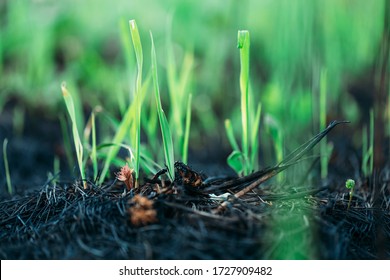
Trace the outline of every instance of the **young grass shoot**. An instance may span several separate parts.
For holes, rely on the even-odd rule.
[[[353,179],[348,179],[345,184],[346,188],[350,190],[349,195],[349,199],[348,203],[347,210],[349,210],[353,195],[354,194],[355,182]]]
[[[71,95],[67,90],[65,82],[63,82],[61,86],[63,96],[69,116],[71,120],[72,124],[72,132],[75,150],[76,152],[76,156],[80,173],[84,188],[85,190],[87,187],[86,181],[85,170],[83,160],[83,145],[80,138],[77,125],[75,110],[73,99]]]
[[[257,166],[256,165],[258,149],[258,131],[261,113],[261,104],[259,103],[257,107],[252,106],[254,98],[249,89],[249,66],[250,40],[249,31],[243,30],[238,32],[238,48],[240,52],[240,81],[241,103],[241,120],[242,130],[241,147],[240,149],[234,135],[234,130],[230,120],[225,120],[225,127],[228,139],[233,149],[232,153],[228,156],[228,163],[238,174],[247,175],[255,170]]]
[[[136,113],[135,122],[135,130],[134,141],[132,141],[135,145],[135,157],[134,159],[136,187],[138,186],[138,182],[140,165],[140,147],[141,125],[141,112],[142,104],[141,100],[142,74],[143,58],[142,47],[138,29],[137,25],[135,20],[130,20],[129,24],[130,26],[131,35],[136,56],[137,66],[137,74],[135,92],[135,98],[136,106],[135,115]]]

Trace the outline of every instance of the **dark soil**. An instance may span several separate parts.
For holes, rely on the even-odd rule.
[[[279,184],[274,177],[238,198],[231,197],[221,208],[222,201],[215,200],[212,194],[236,194],[258,179],[268,175],[273,171],[284,172],[280,165],[242,179],[234,178],[225,166],[217,171],[208,165],[177,165],[177,180],[172,184],[165,175],[146,178],[139,188],[128,191],[123,183],[117,180],[108,181],[101,189],[92,182],[88,182],[88,189],[83,189],[82,182],[48,179],[46,172],[52,169],[54,154],[63,159],[59,129],[57,122],[27,122],[22,137],[16,137],[7,123],[12,117],[2,114],[0,123],[1,143],[6,136],[10,138],[9,157],[13,181],[17,191],[12,197],[6,194],[5,178],[1,177],[0,226],[0,259],[390,259],[390,253],[390,173],[388,167],[369,178],[356,178],[356,192],[348,210],[349,195],[344,186],[346,171],[352,177],[357,159],[342,142],[336,145],[328,180],[322,181],[313,176],[318,168],[315,161],[305,177],[294,178],[294,167],[288,168],[284,181]],[[338,126],[330,133],[337,135]],[[143,203],[139,197],[147,198]]]

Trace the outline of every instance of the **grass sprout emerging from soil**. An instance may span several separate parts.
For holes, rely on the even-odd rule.
[[[61,86],[63,96],[69,116],[71,120],[72,124],[72,132],[75,150],[79,169],[84,188],[86,189],[87,188],[86,181],[86,177],[83,159],[83,145],[79,135],[76,118],[75,108],[72,96],[71,95],[67,90],[65,82],[63,82]]]
[[[138,182],[140,165],[140,154],[141,120],[141,115],[142,101],[141,96],[142,79],[143,55],[141,41],[137,25],[135,20],[130,20],[129,24],[130,26],[131,35],[135,52],[137,64],[137,74],[135,92],[135,99],[136,104],[135,109],[135,126],[134,141],[132,141],[135,145],[135,156],[134,161],[136,186],[138,186]]]
[[[225,127],[228,139],[233,149],[227,160],[229,165],[239,174],[247,175],[255,170],[257,166],[255,164],[258,152],[258,134],[261,112],[261,103],[258,104],[257,108],[253,107],[254,97],[249,90],[249,66],[250,44],[250,40],[249,31],[245,30],[240,30],[238,33],[238,39],[237,46],[240,52],[240,68],[241,66],[240,79],[241,105],[241,136],[241,149],[238,145],[234,135],[233,127],[230,120],[225,120]]]
[[[345,184],[346,188],[349,189],[350,193],[349,191],[349,199],[347,208],[349,211],[350,207],[350,206],[354,192],[355,186],[355,181],[352,179],[348,179]]]

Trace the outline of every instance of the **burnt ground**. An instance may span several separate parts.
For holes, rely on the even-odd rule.
[[[22,136],[16,137],[11,129],[10,116],[2,114],[0,125],[0,140],[9,137],[9,157],[13,183],[17,192],[12,196],[7,195],[4,175],[0,179],[1,192],[0,211],[0,259],[390,259],[390,206],[389,167],[368,178],[355,177],[358,158],[345,144],[336,145],[328,180],[317,180],[318,161],[313,160],[313,168],[303,178],[294,176],[294,167],[288,168],[282,182],[272,177],[239,198],[229,197],[226,203],[212,196],[225,193],[236,194],[258,179],[271,174],[272,170],[283,171],[277,168],[258,172],[246,181],[232,177],[224,166],[218,173],[214,165],[195,164],[188,167],[179,165],[177,169],[177,180],[172,184],[165,175],[145,179],[139,188],[127,191],[125,183],[113,179],[100,188],[90,181],[86,190],[78,180],[57,180],[47,175],[47,171],[52,169],[54,154],[65,160],[61,146],[61,135],[57,122],[43,122],[29,116]],[[348,210],[349,195],[343,184],[347,175],[354,176],[356,183],[355,195]],[[337,134],[338,127],[331,132]],[[1,168],[3,174],[3,162]]]

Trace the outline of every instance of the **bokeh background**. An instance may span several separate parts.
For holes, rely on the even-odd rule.
[[[198,156],[210,161],[224,161],[231,150],[225,134],[224,119],[231,118],[236,131],[240,131],[239,53],[237,46],[237,30],[249,30],[251,38],[250,69],[250,85],[257,102],[262,103],[262,116],[259,140],[261,144],[260,166],[276,163],[278,153],[274,151],[275,136],[271,133],[276,129],[283,140],[283,150],[291,150],[320,130],[320,99],[321,83],[326,89],[326,116],[328,121],[334,119],[352,121],[347,136],[357,151],[361,151],[362,141],[369,121],[370,111],[374,106],[382,66],[388,67],[388,49],[382,47],[388,40],[386,29],[386,9],[390,8],[386,0],[367,1],[363,0],[296,0],[227,0],[223,1],[153,0],[132,1],[74,0],[57,1],[49,0],[0,0],[0,105],[1,143],[5,137],[9,138],[10,153],[24,149],[15,160],[10,157],[11,166],[21,165],[22,156],[27,157],[33,147],[15,143],[21,139],[29,139],[28,132],[38,131],[42,134],[37,146],[54,155],[43,158],[38,154],[32,161],[52,163],[55,155],[67,154],[60,148],[64,135],[59,132],[55,138],[52,132],[41,127],[58,127],[59,119],[67,118],[60,87],[62,81],[66,81],[78,99],[79,111],[87,118],[89,112],[98,106],[113,118],[119,119],[133,98],[136,68],[128,23],[129,19],[135,19],[140,30],[144,53],[145,77],[150,69],[150,42],[149,31],[153,32],[156,46],[163,107],[170,114],[169,88],[167,82],[167,42],[172,42],[176,64],[179,74],[187,56],[194,57],[189,80],[185,88],[193,94],[191,131],[190,136],[190,162]],[[99,120],[99,141],[104,142],[113,132],[108,123]],[[385,121],[381,128],[387,138],[387,101],[374,113]],[[160,140],[143,137],[144,145],[157,146]],[[154,109],[151,101],[150,109],[145,108],[145,114]],[[149,95],[153,97],[152,86]]]

